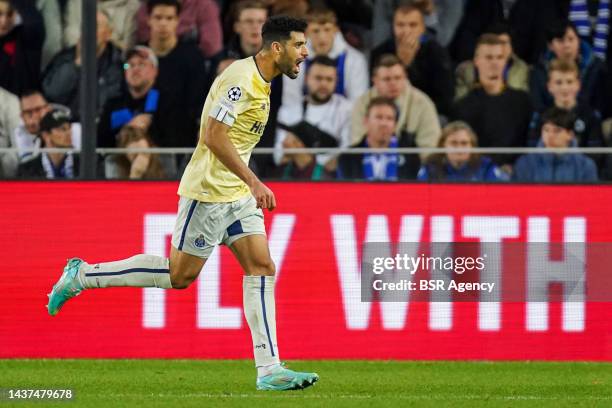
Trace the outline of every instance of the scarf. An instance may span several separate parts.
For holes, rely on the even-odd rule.
[[[400,156],[396,153],[366,153],[363,157],[363,175],[365,180],[375,180],[394,181],[398,179],[398,168],[400,160]],[[394,135],[388,148],[398,148],[398,141]],[[364,145],[368,147],[366,140]]]
[[[589,16],[587,0],[571,0],[569,16],[569,20],[574,24],[580,37],[590,42],[591,33],[593,36],[592,41],[593,47],[593,51],[595,55],[605,60],[606,58],[608,34],[610,29],[609,25],[610,7],[610,0],[599,0],[594,32],[592,33],[592,25]]]
[[[46,175],[46,179],[74,179],[74,160],[72,154],[68,153],[65,157],[60,167],[56,169],[46,153],[42,153],[42,165]]]

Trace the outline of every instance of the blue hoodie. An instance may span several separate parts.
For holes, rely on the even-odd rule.
[[[590,182],[598,180],[596,165],[593,160],[583,154],[567,153],[537,153],[520,156],[514,167],[513,179],[517,181],[526,182]],[[570,147],[576,147],[576,141],[572,140]],[[537,147],[544,147],[541,138]]]

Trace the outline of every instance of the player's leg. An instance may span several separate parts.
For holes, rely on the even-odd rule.
[[[196,279],[213,247],[204,242],[198,221],[198,202],[181,198],[179,205],[179,210],[172,241],[172,246],[170,259],[158,256],[139,254],[123,260],[94,264],[89,264],[78,258],[69,259],[62,275],[49,294],[48,312],[54,316],[68,299],[78,295],[85,289],[113,287],[155,287],[167,289],[174,288],[180,289],[185,288]]]
[[[288,390],[304,388],[314,384],[319,378],[316,373],[301,373],[286,369],[280,363],[276,332],[274,287],[275,289],[275,267],[271,258],[266,236],[258,232],[252,234],[245,232],[237,236],[231,237],[226,242],[230,247],[245,272],[243,279],[243,306],[246,319],[252,335],[254,357],[258,373],[257,388],[263,390]],[[242,220],[242,224],[249,225],[249,220],[256,221],[249,217]]]

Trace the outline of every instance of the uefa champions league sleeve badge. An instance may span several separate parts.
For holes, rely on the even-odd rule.
[[[235,102],[237,102],[241,97],[242,93],[240,87],[236,86],[229,88],[227,95],[230,101]]]

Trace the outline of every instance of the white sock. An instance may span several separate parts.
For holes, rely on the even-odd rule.
[[[79,280],[84,288],[125,287],[123,286],[140,287],[155,287],[168,289],[172,287],[170,279],[169,264],[168,258],[141,254],[122,260],[92,265],[84,262],[79,269]]]
[[[275,371],[278,367],[282,366],[278,363],[277,363],[270,365],[261,367],[257,367],[257,376],[259,377],[263,377],[268,375]]]
[[[243,306],[246,319],[251,331],[255,364],[258,369],[258,376],[260,371],[259,368],[263,368],[262,372],[266,372],[267,376],[268,367],[275,365],[280,364],[276,334],[275,309],[274,288],[275,276],[244,276],[243,281]]]

